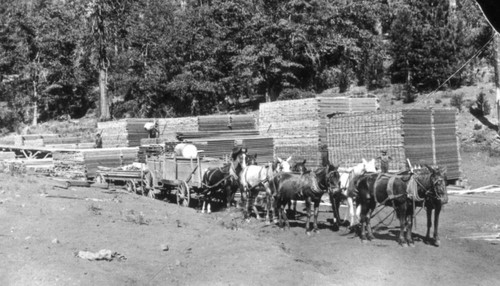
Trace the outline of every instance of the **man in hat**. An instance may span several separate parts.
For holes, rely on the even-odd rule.
[[[237,160],[238,158],[241,163],[242,156],[240,155],[248,153],[247,152],[247,149],[244,147],[234,147],[232,151],[232,152],[231,156],[233,161]]]
[[[102,140],[101,133],[99,132],[97,132],[95,136],[95,141],[94,148],[102,148]]]
[[[158,138],[159,136],[159,132],[158,123],[156,120],[153,122],[149,122],[144,125],[145,130],[148,132],[149,138]]]
[[[387,155],[387,151],[385,150],[381,150],[381,155],[378,157],[377,158],[380,162],[381,173],[388,173],[389,169],[389,163],[392,159],[391,157]]]

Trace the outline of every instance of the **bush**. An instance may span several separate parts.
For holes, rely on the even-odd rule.
[[[435,104],[439,104],[443,101],[440,99],[436,99],[435,102]]]
[[[450,100],[450,105],[457,108],[460,111],[462,111],[462,107],[464,100],[463,101],[464,94],[462,93],[458,93],[460,94],[454,94]]]
[[[403,103],[413,103],[416,99],[418,97],[416,88],[410,84],[405,84],[403,92]]]
[[[481,117],[484,116],[489,115],[491,111],[491,107],[488,101],[484,92],[482,92],[476,97],[476,101],[470,105],[469,110],[471,114],[477,117]]]

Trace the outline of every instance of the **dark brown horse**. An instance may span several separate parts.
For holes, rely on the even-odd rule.
[[[448,199],[446,188],[446,180],[445,171],[438,168],[432,168],[426,165],[426,170],[422,170],[415,173],[396,175],[389,175],[374,173],[365,174],[358,180],[357,185],[358,195],[356,199],[357,204],[361,206],[361,231],[360,236],[363,241],[374,239],[370,222],[372,212],[377,205],[384,205],[393,207],[400,222],[400,231],[398,241],[400,245],[404,246],[408,245],[413,246],[414,244],[412,233],[414,210],[416,206],[425,206],[427,210],[427,230],[426,241],[430,241],[430,234],[432,210],[435,210],[434,225],[434,245],[439,246],[440,242],[438,233],[439,215],[443,204],[446,204]]]
[[[208,168],[203,175],[202,182],[204,189],[200,197],[202,202],[201,212],[204,213],[206,208],[206,213],[211,213],[211,200],[216,199],[222,201],[227,208],[231,207],[234,196],[238,189],[240,189],[239,176],[242,170],[246,167],[247,161],[247,154],[242,154],[230,162],[218,168]]]
[[[274,178],[273,185],[277,188],[275,193],[276,209],[278,210],[279,224],[282,229],[283,225],[283,218],[284,218],[287,228],[289,228],[289,223],[284,211],[285,206],[292,200],[305,200],[306,204],[307,217],[306,226],[306,234],[310,234],[311,205],[314,204],[314,216],[313,231],[318,233],[318,227],[317,220],[319,212],[319,203],[320,205],[322,195],[327,191],[331,193],[338,192],[340,191],[340,176],[336,167],[329,165],[317,173],[324,173],[325,179],[320,183],[316,172],[307,172],[303,174],[285,173],[281,173]],[[319,186],[324,182],[326,186],[321,187]]]

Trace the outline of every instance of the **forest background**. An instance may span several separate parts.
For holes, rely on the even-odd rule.
[[[132,117],[171,117],[255,110],[259,102],[311,97],[331,88],[340,93],[363,85],[369,91],[399,85],[396,97],[409,104],[420,94],[438,89],[453,89],[476,84],[484,66],[493,66],[493,33],[474,0],[290,0],[210,0],[26,0],[16,1],[0,0],[0,130],[5,133],[16,130],[24,124],[62,118],[80,118],[90,114],[104,120]]]

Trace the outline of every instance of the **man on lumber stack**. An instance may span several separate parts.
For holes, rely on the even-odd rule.
[[[95,136],[95,141],[94,148],[102,148],[102,139],[101,135],[102,131],[101,132],[97,132]]]
[[[148,131],[149,135],[149,138],[158,138],[159,136],[158,122],[156,120],[153,122],[149,122],[144,125],[145,130]]]

